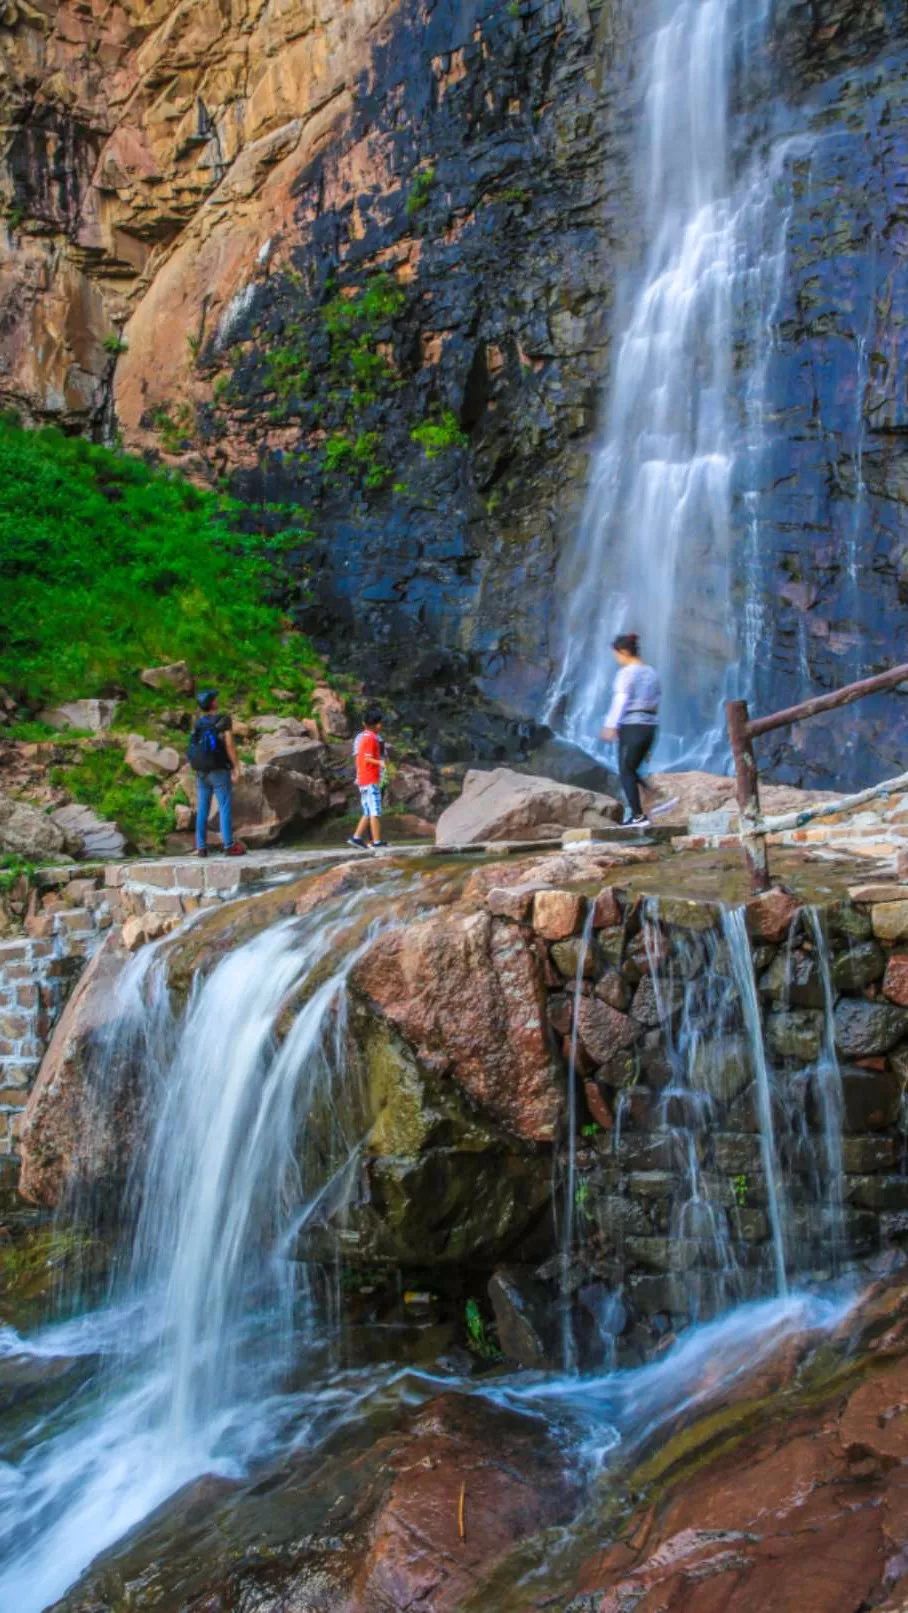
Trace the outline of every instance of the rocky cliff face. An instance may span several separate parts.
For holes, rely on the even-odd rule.
[[[582,494],[608,360],[610,307],[620,263],[633,249],[636,226],[628,182],[636,7],[571,0],[295,4],[288,0],[119,0],[7,0],[0,10],[4,152],[0,176],[9,251],[0,270],[0,395],[32,418],[122,437],[242,496],[264,527],[294,506],[301,541],[288,555],[287,603],[323,646],[402,706],[428,710],[439,751],[487,756],[520,746],[547,681],[556,558]],[[779,5],[768,49],[777,133],[792,135],[776,184],[786,231],[764,383],[768,439],[752,471],[762,510],[749,607],[771,649],[757,670],[756,701],[770,708],[891,659],[908,569],[899,525],[904,492],[900,157],[905,141],[904,3]],[[894,769],[906,739],[889,699],[855,729],[845,752],[818,723],[782,742],[771,755],[782,776],[826,782],[832,749],[840,781]],[[736,517],[744,533],[752,506],[740,499]]]

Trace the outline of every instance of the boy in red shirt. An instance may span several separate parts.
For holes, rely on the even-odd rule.
[[[364,715],[364,727],[354,740],[354,754],[356,765],[356,781],[359,788],[362,815],[355,831],[347,843],[358,849],[383,849],[388,843],[381,838],[381,789],[384,771],[384,743],[380,737],[383,715],[379,707],[369,706]],[[368,827],[371,833],[371,842],[364,838]]]

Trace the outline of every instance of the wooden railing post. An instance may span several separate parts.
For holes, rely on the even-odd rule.
[[[758,773],[753,750],[747,701],[735,700],[726,703],[726,717],[736,776],[736,795],[739,811],[741,836],[754,893],[760,893],[769,889],[771,884],[765,838],[753,832],[760,817]]]

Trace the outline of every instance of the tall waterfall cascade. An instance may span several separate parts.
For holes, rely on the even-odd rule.
[[[614,318],[612,368],[602,441],[593,457],[585,506],[559,577],[561,662],[548,699],[547,720],[562,735],[596,755],[614,669],[609,647],[615,634],[632,629],[661,676],[664,693],[657,763],[721,769],[726,761],[722,701],[747,688],[748,662],[760,631],[752,588],[742,616],[731,604],[742,562],[732,552],[732,499],[743,415],[759,428],[761,341],[757,340],[748,377],[734,374],[735,306],[747,297],[763,337],[763,310],[773,291],[772,253],[764,255],[765,216],[773,185],[766,172],[739,177],[732,104],[738,82],[761,46],[767,0],[662,0],[644,58],[636,174],[642,237],[641,260],[626,274]]]

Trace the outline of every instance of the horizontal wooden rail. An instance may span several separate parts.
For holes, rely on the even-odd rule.
[[[838,708],[877,692],[891,688],[908,679],[908,663],[870,678],[847,685],[836,691],[808,700],[765,717],[748,719],[747,725],[749,737],[753,738],[829,710]]]
[[[904,786],[908,779],[905,775],[851,796],[765,821],[760,812],[758,771],[752,743],[755,738],[829,710],[837,709],[872,694],[893,688],[908,680],[908,664],[902,664],[878,675],[852,683],[828,694],[813,698],[765,717],[751,719],[745,700],[728,701],[726,705],[727,724],[736,773],[736,794],[739,811],[740,832],[754,891],[762,892],[771,888],[765,838],[767,834],[797,827],[815,817],[828,816]]]

